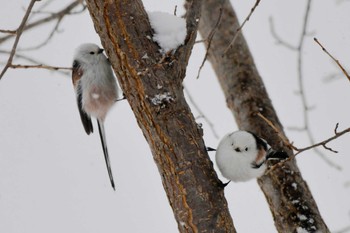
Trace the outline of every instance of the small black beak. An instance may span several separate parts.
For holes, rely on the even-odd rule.
[[[98,50],[98,54],[100,54],[105,50],[101,48]]]

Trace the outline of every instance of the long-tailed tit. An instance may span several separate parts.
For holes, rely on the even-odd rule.
[[[255,178],[257,178],[263,175],[267,167],[265,162],[270,159],[284,159],[288,157],[287,153],[283,151],[275,151],[267,144],[265,140],[248,131],[236,131],[226,135],[221,141],[216,151],[216,162],[220,171],[224,177],[235,182],[243,182]],[[211,147],[209,150],[213,150]]]
[[[116,80],[113,74],[110,63],[106,56],[103,53],[103,49],[99,48],[96,44],[81,44],[75,51],[73,65],[72,78],[77,100],[77,103],[81,119],[85,130],[88,135],[93,132],[93,126],[91,121],[91,117],[95,117],[97,120],[103,151],[110,181],[113,188],[115,191],[115,186],[109,157],[107,148],[104,125],[104,121],[108,111],[116,101],[118,94]]]

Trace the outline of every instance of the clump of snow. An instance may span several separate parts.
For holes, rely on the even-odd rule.
[[[292,183],[292,188],[293,186],[294,190],[297,190],[297,183]]]
[[[295,230],[297,230],[297,233],[308,233],[310,232],[305,229],[301,227],[299,227]]]
[[[148,12],[148,16],[152,27],[155,32],[154,37],[153,35],[153,40],[157,42],[162,49],[162,52],[165,53],[178,47],[183,44],[187,34],[186,23],[185,19],[178,17],[168,13],[162,12]]]
[[[307,218],[305,215],[299,214],[297,215],[300,221],[304,221],[308,219]]]
[[[153,105],[164,105],[164,104],[172,102],[174,100],[173,97],[172,97],[170,92],[166,92],[164,93],[155,95],[152,99],[151,97],[151,103],[152,101]]]

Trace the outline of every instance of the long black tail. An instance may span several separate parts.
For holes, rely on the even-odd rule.
[[[284,151],[278,150],[276,151],[270,148],[267,152],[266,159],[267,160],[283,160],[288,158],[288,154]]]
[[[103,122],[100,122],[100,120],[97,120],[99,131],[101,142],[104,154],[106,164],[112,188],[115,190],[115,185],[112,172],[110,161],[107,148],[106,140],[105,136],[105,132]]]

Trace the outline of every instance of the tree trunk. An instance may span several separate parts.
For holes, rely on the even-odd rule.
[[[283,133],[283,128],[278,119],[264,86],[260,76],[256,68],[252,57],[242,34],[239,34],[234,44],[228,51],[225,56],[223,56],[225,49],[230,43],[240,25],[229,1],[223,0],[203,0],[201,18],[199,30],[203,37],[206,39],[214,27],[220,15],[220,7],[222,10],[222,18],[211,43],[208,59],[212,64],[220,83],[226,97],[227,105],[232,111],[240,129],[251,131],[266,139],[273,148],[279,148],[283,145],[280,139],[270,126],[257,115],[258,111],[267,118]],[[289,232],[297,232],[303,229],[309,232],[329,232],[329,231],[320,214],[316,204],[306,183],[303,179],[297,166],[294,160],[275,169],[271,172],[258,180],[259,185],[264,193],[270,207],[278,232],[284,233]],[[293,153],[289,148],[283,148],[291,155]]]
[[[173,53],[165,55],[160,54],[158,45],[151,40],[152,32],[147,15],[140,0],[129,1],[113,0],[87,0],[87,5],[97,32],[108,55],[123,91],[134,113],[138,123],[150,147],[155,161],[158,167],[167,196],[174,213],[180,232],[235,232],[233,224],[222,188],[206,151],[201,132],[185,100],[182,85],[189,57],[196,37],[198,20],[200,16],[201,0],[193,0],[188,2],[189,6],[186,17],[187,27],[187,37],[184,44]],[[158,98],[162,95],[167,98]]]

